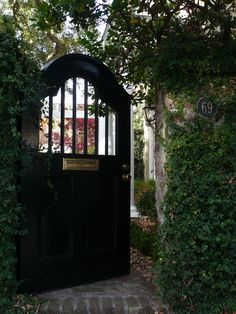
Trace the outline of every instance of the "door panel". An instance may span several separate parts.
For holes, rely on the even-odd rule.
[[[21,278],[26,280],[21,287],[22,291],[36,291],[66,286],[72,284],[96,280],[121,273],[127,272],[129,268],[129,257],[127,253],[129,245],[128,238],[128,222],[124,220],[124,216],[119,205],[124,196],[119,195],[119,177],[118,158],[113,156],[107,157],[98,157],[100,166],[99,172],[80,171],[64,171],[56,167],[62,164],[62,158],[55,153],[52,165],[51,176],[39,175],[35,180],[34,184],[27,185],[28,193],[21,195],[27,210],[28,222],[26,226],[29,230],[28,234],[21,239]],[[29,195],[37,195],[33,203]],[[41,162],[45,164],[47,159],[44,154]],[[43,171],[43,165],[37,169]],[[61,281],[58,279],[63,274]]]
[[[101,250],[114,249],[117,247],[116,242],[116,214],[117,210],[116,193],[116,186],[114,177],[108,180],[108,178],[104,178],[106,183],[102,185],[98,183],[94,186],[96,190],[96,195],[94,199],[91,196],[88,206],[88,215],[87,219],[88,223],[87,228],[87,248],[89,252],[94,251]],[[107,199],[108,199],[107,195],[110,195],[108,203]],[[97,189],[96,187],[101,187]]]
[[[42,176],[39,183],[40,191],[40,224],[41,259],[44,258],[50,258],[50,256],[61,255],[61,256],[65,255],[72,256],[73,252],[73,193],[74,189],[73,178],[68,176],[67,177],[59,176],[56,177]],[[49,181],[53,185],[53,190],[48,187]]]

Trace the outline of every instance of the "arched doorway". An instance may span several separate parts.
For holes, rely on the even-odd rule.
[[[19,251],[19,279],[24,280],[20,290],[30,292],[57,288],[111,277],[129,272],[129,226],[130,192],[129,176],[130,166],[130,97],[116,81],[113,75],[103,63],[88,56],[77,54],[71,54],[59,58],[46,65],[42,71],[46,84],[43,105],[39,110],[39,123],[35,125],[29,121],[22,121],[22,135],[24,143],[37,149],[36,157],[31,165],[23,164],[21,200],[26,208],[26,226],[28,233],[20,238]]]

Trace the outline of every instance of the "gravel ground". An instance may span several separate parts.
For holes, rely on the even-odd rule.
[[[149,284],[154,284],[154,275],[152,271],[153,267],[154,267],[154,263],[151,258],[151,257],[143,255],[140,251],[134,248],[131,248],[130,257],[131,255],[131,268],[136,271],[142,274],[142,275],[146,280]],[[155,224],[149,217],[145,216],[143,216],[135,219],[135,223],[140,226],[143,230],[148,231],[150,231],[155,225]]]
[[[154,274],[152,270],[154,266],[154,263],[151,258],[140,253],[137,249],[131,248],[131,268],[136,271],[142,274],[142,275],[146,280],[149,284],[154,285]]]
[[[145,279],[149,287],[155,292],[156,288],[155,281],[155,276],[153,270],[155,264],[154,263],[151,258],[151,257],[143,255],[140,251],[134,248],[131,248],[130,252],[131,262],[131,269],[141,274]],[[142,217],[137,219],[136,218],[136,223],[140,226],[145,230],[149,230],[153,227],[154,223],[147,217]],[[159,314],[175,314],[170,311],[166,305],[162,305],[160,310],[156,313]]]

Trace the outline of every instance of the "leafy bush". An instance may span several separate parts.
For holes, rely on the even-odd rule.
[[[16,314],[35,314],[39,312],[39,308],[43,301],[41,299],[39,302],[39,299],[35,297],[26,295],[18,294],[14,299],[14,309]]]
[[[142,253],[145,255],[152,257],[153,261],[157,260],[157,251],[158,253],[157,246],[158,246],[157,239],[157,226],[154,224],[151,228],[147,229],[146,230],[139,225],[135,220],[131,220],[131,227],[130,231],[131,235],[131,246],[137,249]]]
[[[149,217],[154,221],[156,221],[157,216],[155,204],[155,181],[153,180],[144,181],[142,180],[137,180],[139,181],[135,181],[135,198],[137,209],[140,215]]]
[[[20,191],[19,187],[20,177],[19,169],[20,161],[23,155],[22,150],[21,135],[19,125],[20,120],[23,115],[30,110],[32,100],[35,96],[35,88],[38,77],[38,71],[32,61],[22,53],[21,46],[21,42],[17,40],[13,31],[8,26],[8,20],[4,18],[4,21],[0,20],[0,65],[1,69],[0,76],[0,145],[1,148],[0,153],[0,266],[0,313],[14,313],[16,309],[12,306],[13,297],[17,287],[17,283],[15,271],[16,257],[15,237],[20,234],[20,224],[23,214],[23,207],[19,204],[18,197]]]
[[[236,310],[236,239],[235,235],[236,215],[236,139],[235,108],[236,98],[234,92],[226,105],[221,107],[221,115],[224,109],[224,119],[213,121],[197,117],[194,122],[183,127],[173,124],[170,133],[170,138],[166,148],[167,152],[167,159],[166,168],[168,189],[164,203],[165,222],[160,228],[161,242],[158,261],[156,269],[159,293],[164,301],[172,305],[174,312],[184,314],[219,314],[224,312],[231,313]]]

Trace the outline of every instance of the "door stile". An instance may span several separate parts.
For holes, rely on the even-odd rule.
[[[52,130],[53,114],[53,97],[50,93],[49,100],[49,114],[48,131],[48,152],[51,153],[52,151]]]

